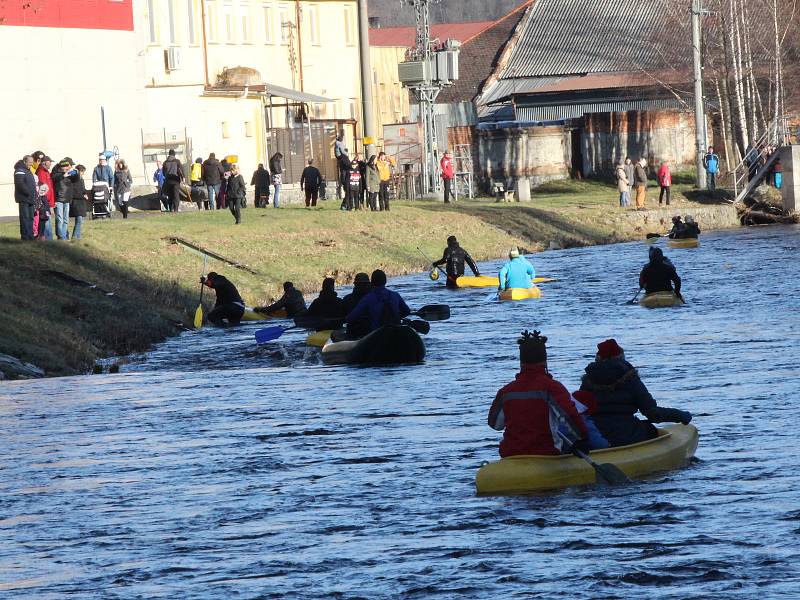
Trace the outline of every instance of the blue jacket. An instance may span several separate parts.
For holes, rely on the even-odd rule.
[[[109,165],[102,166],[98,165],[93,170],[92,178],[92,182],[95,183],[98,181],[104,181],[108,184],[110,189],[114,188],[114,173]]]
[[[36,179],[24,162],[20,160],[14,165],[14,181],[15,187],[14,194],[16,203],[20,203],[34,205],[37,198],[37,190]]]
[[[512,259],[505,263],[501,269],[499,275],[499,288],[502,290],[510,288],[529,288],[533,287],[533,280],[535,277],[535,271],[532,264],[524,257],[520,256]]]
[[[153,177],[153,181],[158,184],[157,185],[160,191],[163,186],[165,181],[165,176],[164,176],[161,168],[157,168],[154,173]]]
[[[384,287],[374,287],[371,291],[363,297],[352,311],[346,317],[347,323],[353,323],[365,314],[369,319],[371,332],[386,324],[399,323],[402,318],[409,315],[411,311],[399,294]]]
[[[718,171],[719,158],[717,154],[713,153],[707,153],[704,158],[704,164],[706,169],[708,173],[717,173]]]

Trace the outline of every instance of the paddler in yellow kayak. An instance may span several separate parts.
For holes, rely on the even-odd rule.
[[[268,315],[284,309],[289,318],[294,318],[305,314],[307,309],[303,295],[300,291],[295,288],[292,282],[286,281],[283,285],[284,294],[278,301],[265,307],[260,307],[254,308],[255,312]]]
[[[201,284],[215,290],[216,294],[216,301],[214,309],[208,314],[208,321],[217,326],[225,326],[226,321],[228,325],[238,325],[244,313],[245,305],[237,289],[227,278],[214,272],[209,272],[206,277],[200,277]]]
[[[474,261],[467,251],[460,246],[455,236],[452,235],[447,238],[447,246],[444,251],[442,259],[432,263],[432,268],[446,264],[447,281],[445,285],[449,288],[458,288],[456,282],[457,278],[464,275],[466,262],[476,277],[480,277],[480,273]]]
[[[499,273],[499,290],[515,288],[521,288],[525,289],[534,287],[533,281],[535,277],[535,270],[532,264],[525,257],[521,256],[518,248],[514,247],[509,252],[509,261],[504,264]]]

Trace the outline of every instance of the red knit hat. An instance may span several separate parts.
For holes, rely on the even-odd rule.
[[[598,348],[597,357],[602,360],[612,358],[621,355],[624,351],[618,344],[614,338],[602,342],[597,345]]]

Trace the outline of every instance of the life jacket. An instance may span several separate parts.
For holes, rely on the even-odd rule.
[[[202,176],[202,164],[194,162],[196,163],[192,163],[190,174],[190,180],[193,182],[201,180]]]

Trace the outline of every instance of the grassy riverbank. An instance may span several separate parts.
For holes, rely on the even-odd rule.
[[[450,206],[435,202],[393,203],[391,213],[346,213],[338,210],[338,202],[330,201],[316,211],[294,206],[279,210],[246,208],[241,225],[235,226],[228,211],[194,212],[84,223],[84,239],[76,242],[20,243],[16,221],[0,224],[0,267],[5,275],[0,295],[4,310],[0,315],[0,351],[42,367],[50,376],[86,372],[98,358],[145,350],[153,343],[180,330],[180,323],[189,324],[198,302],[202,258],[183,247],[168,241],[177,236],[251,268],[256,274],[209,259],[207,269],[223,273],[234,281],[248,304],[263,304],[279,294],[281,283],[288,278],[309,295],[316,292],[323,276],[334,276],[340,284],[350,283],[355,272],[383,268],[390,276],[423,270],[428,265],[416,247],[438,258],[449,234],[457,235],[477,261],[503,256],[511,245],[518,245],[530,252],[547,248],[551,241],[563,246],[596,244],[643,238],[642,227],[630,222],[628,211],[617,208],[617,194],[610,186],[586,182],[558,182],[539,189],[531,204],[496,204],[491,200],[463,201]],[[673,202],[682,211],[701,207],[679,195]],[[113,295],[66,280],[52,271],[94,284]],[[207,311],[214,301],[206,295]]]

